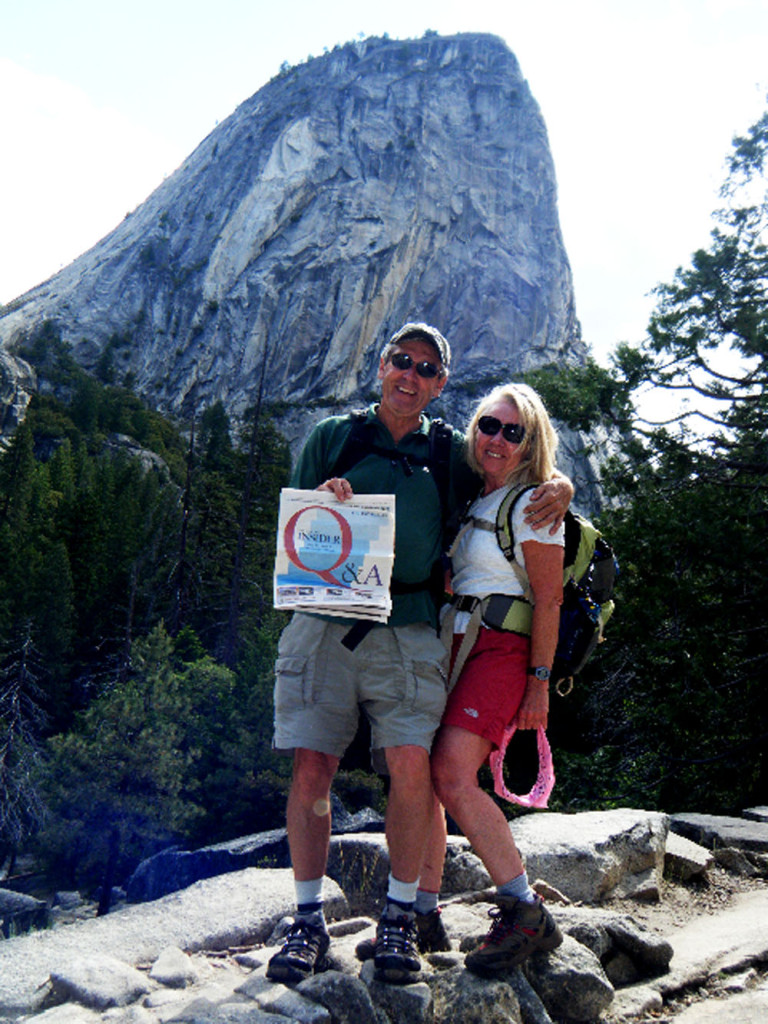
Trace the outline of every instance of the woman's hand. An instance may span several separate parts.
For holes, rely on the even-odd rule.
[[[554,535],[561,524],[571,502],[574,492],[573,484],[570,479],[556,472],[555,476],[549,481],[538,486],[532,493],[528,504],[524,510],[526,514],[525,522],[530,525],[534,530],[550,524],[549,534]]]
[[[332,492],[340,502],[347,500],[353,496],[353,491],[349,481],[345,478],[340,478],[336,477],[330,479],[316,488],[316,490]]]
[[[548,719],[549,697],[549,681],[542,681],[529,677],[527,683],[526,691],[517,713],[517,721],[518,729],[531,729],[546,728]]]

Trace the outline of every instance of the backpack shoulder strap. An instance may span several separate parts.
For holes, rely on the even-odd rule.
[[[329,477],[342,477],[367,454],[372,448],[370,437],[371,432],[367,422],[367,409],[352,410],[349,415],[351,423],[350,428],[340,453],[329,472]]]
[[[453,428],[439,417],[431,421],[429,435],[429,467],[435,481],[439,496],[443,525],[448,520],[448,499],[450,483],[450,474]]]
[[[502,500],[496,515],[496,532],[497,540],[504,556],[510,563],[514,563],[514,534],[512,524],[512,516],[517,503],[525,492],[535,489],[538,484],[520,484],[510,488]]]
[[[524,567],[517,562],[514,556],[514,533],[512,525],[512,516],[517,503],[525,493],[536,488],[537,484],[520,484],[510,488],[502,500],[498,510],[495,524],[497,541],[502,552],[514,571],[522,587],[525,598],[531,603],[532,593],[528,577]]]
[[[601,536],[600,531],[580,515],[568,509],[564,517],[564,583],[569,577],[579,579],[586,569],[594,552],[596,540]],[[499,545],[506,558],[514,565],[514,537],[512,525],[512,514],[518,501],[527,490],[532,489],[536,485],[521,485],[510,490],[503,500],[497,514],[496,531]]]

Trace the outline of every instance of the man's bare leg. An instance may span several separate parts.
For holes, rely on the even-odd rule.
[[[386,832],[390,858],[390,869],[386,905],[377,929],[374,959],[376,977],[380,980],[398,983],[408,982],[416,976],[421,967],[418,948],[414,906],[434,801],[429,768],[429,756],[426,749],[415,745],[404,745],[385,749],[390,779],[390,787],[386,819]]]
[[[447,845],[447,832],[445,812],[438,799],[434,795],[432,817],[419,882],[419,888],[430,892],[439,893],[442,881]]]
[[[275,981],[297,982],[312,974],[322,962],[330,942],[323,914],[322,887],[327,861],[331,830],[330,787],[340,759],[321,753],[297,748],[294,754],[293,778],[288,800],[287,815],[288,835],[296,889],[297,909],[294,921],[279,952],[270,959],[266,976]]]
[[[297,881],[305,881],[324,877],[326,869],[331,831],[330,791],[332,782],[339,763],[339,758],[318,752],[297,748],[294,754],[293,777],[287,805],[287,827],[289,844],[294,875]]]
[[[417,884],[420,875],[428,831],[430,827],[434,798],[431,782],[428,751],[414,744],[389,748],[385,751],[390,778],[390,789],[386,817],[386,831],[392,875],[401,882]]]

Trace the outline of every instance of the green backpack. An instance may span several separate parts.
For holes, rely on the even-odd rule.
[[[568,510],[564,520],[564,587],[560,618],[559,637],[551,677],[560,690],[579,672],[603,638],[604,627],[614,611],[613,593],[619,567],[612,547],[595,526],[582,516]],[[522,485],[510,489],[502,501],[496,517],[495,530],[499,546],[521,581],[526,601],[511,600],[503,595],[493,595],[482,617],[486,623],[497,628],[530,634],[532,611],[530,586],[524,569],[514,560],[514,538],[511,525],[514,508],[524,493],[534,489],[531,485]]]

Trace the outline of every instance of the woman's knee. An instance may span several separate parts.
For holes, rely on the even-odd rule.
[[[454,796],[453,795],[477,781],[467,774],[466,768],[454,759],[438,750],[433,755],[431,761],[431,776],[433,788],[439,801],[450,811]]]

